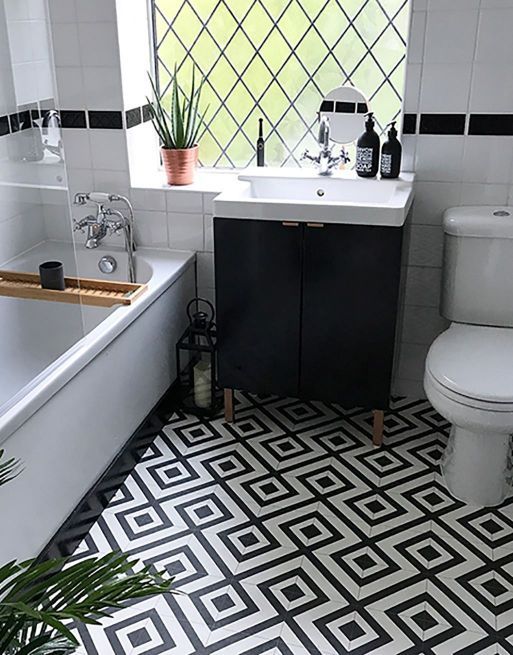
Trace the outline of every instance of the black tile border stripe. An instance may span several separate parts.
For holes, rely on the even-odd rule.
[[[461,113],[416,113],[408,112],[403,114],[402,135],[477,136],[513,136],[513,114]],[[125,111],[107,110],[76,110],[63,109],[59,110],[63,129],[130,129],[147,122],[151,120],[150,104],[146,104]],[[55,108],[54,99],[45,99],[35,103],[19,107],[17,112],[0,116],[0,138],[31,126],[31,120],[41,119],[48,110]]]
[[[420,118],[419,134],[446,135],[465,135],[466,114],[422,114]]]
[[[123,129],[122,111],[114,111],[88,110],[89,125],[90,129]]]
[[[125,111],[126,128],[129,129],[138,125],[142,123],[142,107],[138,107]]]
[[[467,114],[429,113],[424,114],[406,113],[403,116],[403,135],[433,135],[444,136],[457,135],[480,136],[513,136],[513,114],[492,114],[478,113]],[[468,117],[468,127],[465,129]]]
[[[63,128],[82,128],[82,129],[87,127],[86,118],[86,112],[79,110],[61,110],[60,112],[61,124]]]
[[[471,114],[469,122],[469,135],[482,135],[505,136],[513,136],[513,114]]]
[[[416,133],[417,123],[417,115],[410,113],[405,113],[403,116],[403,134],[411,135]]]

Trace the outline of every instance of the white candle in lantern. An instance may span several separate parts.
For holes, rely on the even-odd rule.
[[[211,363],[206,361],[199,361],[194,367],[194,401],[196,406],[200,408],[209,408],[211,404],[211,386],[212,376]]]

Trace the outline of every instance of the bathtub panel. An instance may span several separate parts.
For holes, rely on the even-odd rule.
[[[12,558],[21,559],[37,555],[109,465],[144,418],[175,379],[175,343],[186,324],[184,309],[188,300],[195,295],[195,267],[189,266],[164,293],[3,443],[8,455],[21,458],[24,465],[23,475],[3,489],[0,495],[0,564]]]

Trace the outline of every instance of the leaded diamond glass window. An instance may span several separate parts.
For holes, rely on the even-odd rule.
[[[375,113],[379,130],[399,116],[401,110],[409,13],[409,0],[153,0],[156,68],[159,91],[164,98],[169,95],[171,72],[177,62],[180,80],[189,80],[192,64],[196,64],[206,78],[204,102],[210,105],[206,129],[200,141],[200,158],[203,165],[219,167],[243,167],[255,163],[255,146],[259,118],[263,117],[266,127],[266,164],[298,166],[301,154],[306,147],[314,148],[318,111],[322,97],[337,85],[352,83],[367,96]]]

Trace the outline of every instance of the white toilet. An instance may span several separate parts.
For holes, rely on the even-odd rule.
[[[441,313],[452,322],[450,327],[433,342],[426,360],[424,386],[428,398],[436,410],[452,424],[449,442],[442,460],[442,472],[447,486],[454,497],[472,505],[491,506],[500,504],[509,494],[512,474],[511,437],[513,430],[513,207],[462,207],[447,210],[444,215],[445,242]]]

